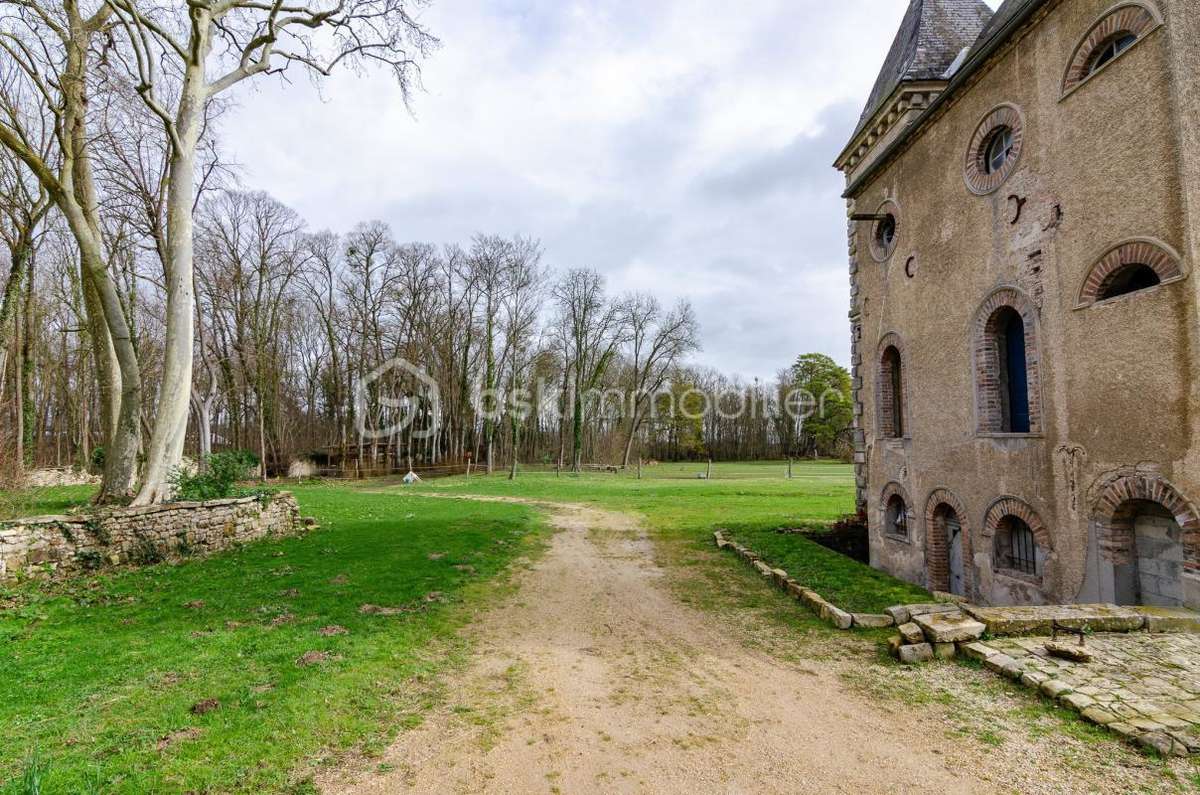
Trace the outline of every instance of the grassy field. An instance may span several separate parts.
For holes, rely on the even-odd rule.
[[[825,526],[853,510],[853,467],[835,462],[796,462],[789,480],[785,462],[714,464],[711,480],[697,477],[707,472],[705,464],[664,464],[644,469],[641,481],[631,473],[592,473],[577,475],[536,472],[519,474],[512,482],[505,475],[462,477],[433,481],[416,487],[418,492],[476,494],[583,503],[642,515],[660,542],[691,547],[712,545],[712,530],[722,527],[772,563],[842,607],[859,612],[877,612],[892,604],[930,600],[928,591],[900,581],[818,545],[798,534],[778,534],[776,528],[815,528]]]
[[[342,487],[306,486],[296,490],[304,512],[318,516],[324,527],[306,537],[250,545],[236,552],[177,566],[164,565],[74,583],[69,589],[23,585],[0,592],[0,778],[8,782],[3,792],[36,791],[25,778],[40,779],[42,792],[304,791],[309,767],[342,748],[381,746],[400,726],[414,722],[436,697],[436,676],[465,653],[455,632],[502,587],[505,566],[538,547],[543,531],[528,509],[515,505],[463,503],[351,491]],[[364,603],[398,609],[394,615],[368,615],[359,611]],[[220,704],[205,714],[192,714],[194,706],[212,698]]]

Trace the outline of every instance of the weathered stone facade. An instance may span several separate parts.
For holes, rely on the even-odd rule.
[[[872,565],[936,590],[956,591],[984,605],[1082,602],[1200,605],[1200,379],[1200,284],[1192,272],[1200,250],[1200,14],[1193,0],[1009,0],[994,14],[977,0],[914,0],[857,130],[836,164],[847,176],[857,497],[870,525]]]
[[[42,516],[0,523],[0,580],[21,576],[68,575],[123,565],[136,565],[197,555],[205,555],[265,537],[291,535],[300,529],[297,503],[291,494],[285,492],[265,497],[252,497],[201,502],[182,502],[147,507],[109,509],[85,516]]]

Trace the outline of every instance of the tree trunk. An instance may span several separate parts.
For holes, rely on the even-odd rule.
[[[166,288],[165,349],[156,417],[150,442],[142,486],[133,504],[144,505],[160,502],[168,496],[167,475],[181,462],[187,427],[192,380],[194,323],[193,228],[192,211],[195,187],[195,157],[207,96],[203,65],[208,49],[208,32],[211,20],[206,10],[196,9],[193,14],[200,39],[193,62],[186,68],[176,123],[178,142],[173,148],[170,164],[167,203],[167,261],[163,263]],[[264,455],[262,420],[260,407],[260,449]]]
[[[578,473],[582,471],[583,420],[582,391],[577,383],[573,397],[572,452],[573,471]]]
[[[26,253],[26,282],[23,312],[23,322],[24,326],[21,337],[21,364],[20,373],[23,416],[21,420],[22,436],[20,440],[20,447],[23,451],[22,466],[28,468],[33,465],[36,454],[36,409],[33,398],[34,354],[33,344],[34,330],[34,272],[33,257]]]

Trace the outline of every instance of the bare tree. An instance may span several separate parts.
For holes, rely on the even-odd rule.
[[[623,307],[607,298],[604,289],[604,280],[596,271],[588,269],[573,269],[565,273],[554,286],[553,296],[559,312],[566,363],[571,373],[572,435],[572,469],[580,472],[582,464],[585,400],[608,370],[626,336]]]
[[[685,357],[699,349],[699,327],[690,303],[681,300],[669,313],[664,314],[658,301],[652,295],[634,294],[624,301],[630,348],[628,408],[630,414],[622,466],[628,468],[634,440],[645,419],[655,396],[664,385],[671,371],[680,365]]]
[[[164,477],[182,457],[192,379],[192,264],[193,248],[192,205],[196,189],[197,149],[211,103],[224,92],[253,76],[300,67],[315,77],[325,76],[343,62],[353,66],[382,65],[392,73],[406,97],[418,70],[415,58],[426,54],[436,41],[409,15],[412,0],[341,0],[309,4],[262,3],[257,0],[193,0],[185,6],[150,5],[131,0],[106,0],[125,33],[125,50],[118,53],[148,108],[161,120],[170,148],[166,210],[166,244],[163,264],[167,299],[165,352],[158,404],[158,417],[148,449],[146,471],[135,504],[153,503],[165,497]]]
[[[107,443],[106,467],[98,501],[122,498],[132,489],[140,443],[141,375],[135,344],[119,291],[109,272],[105,252],[87,116],[93,73],[93,45],[110,21],[111,9],[103,4],[87,12],[73,1],[57,7],[23,0],[4,0],[0,5],[0,50],[6,57],[0,72],[0,145],[8,149],[30,170],[61,212],[79,247],[84,299],[104,410],[101,415]],[[39,146],[46,139],[53,143],[47,150]],[[48,139],[40,133],[52,130]]]

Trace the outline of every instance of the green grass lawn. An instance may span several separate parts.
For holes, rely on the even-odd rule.
[[[588,473],[577,475],[536,472],[519,474],[512,482],[504,475],[461,477],[434,481],[415,487],[420,491],[480,494],[583,503],[642,514],[658,540],[692,546],[712,544],[712,530],[723,527],[764,558],[845,609],[861,612],[878,612],[889,605],[930,600],[929,593],[823,547],[797,534],[776,534],[777,527],[820,528],[853,511],[854,490],[852,466],[840,463],[804,461],[793,464],[793,478],[786,478],[786,462],[714,464],[711,481],[696,477],[706,471],[706,464],[666,464],[644,468],[641,481],[633,473]],[[741,565],[733,555],[728,556],[730,565]]]
[[[90,486],[57,486],[11,492],[0,491],[0,521],[27,516],[52,515],[60,515],[87,504],[95,493],[97,488]]]
[[[307,537],[255,543],[238,551],[176,566],[164,565],[51,587],[27,584],[0,591],[0,775],[6,792],[29,792],[21,776],[40,774],[43,792],[303,791],[312,766],[341,748],[381,746],[401,725],[414,722],[436,697],[436,675],[464,654],[455,632],[504,585],[500,573],[518,556],[536,550],[545,531],[524,506],[422,499],[401,493],[375,494],[331,485],[296,488],[303,512],[317,516],[324,526]],[[364,603],[403,610],[394,616],[361,614]],[[220,706],[204,715],[192,714],[192,706],[211,698]],[[309,651],[329,656],[311,666],[297,663]]]
[[[799,534],[782,534],[769,527],[739,524],[732,527],[727,535],[757,553],[772,566],[786,570],[790,576],[817,592],[842,609],[853,612],[880,612],[887,606],[931,601],[932,595],[924,589],[897,579],[885,573],[860,564]]]

